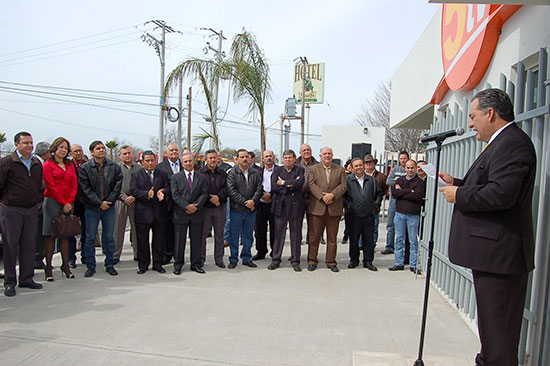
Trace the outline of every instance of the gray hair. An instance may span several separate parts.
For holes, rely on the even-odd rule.
[[[35,147],[35,152],[34,150],[35,155],[41,156],[45,155],[48,152],[50,145],[51,144],[45,141],[40,141]]]

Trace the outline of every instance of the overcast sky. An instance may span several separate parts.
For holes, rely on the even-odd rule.
[[[144,30],[157,37],[161,33],[145,22],[159,18],[179,32],[167,36],[166,75],[180,62],[188,57],[213,57],[213,53],[203,54],[205,43],[218,44],[202,27],[222,30],[228,39],[222,46],[228,51],[233,36],[244,28],[253,33],[271,64],[272,98],[266,110],[266,124],[271,125],[283,111],[285,99],[292,96],[294,58],[305,55],[310,63],[325,62],[325,104],[311,105],[310,143],[315,150],[320,149],[322,125],[352,125],[363,105],[377,84],[391,78],[439,7],[424,0],[372,1],[368,0],[314,1],[91,1],[26,1],[0,0],[0,33],[3,37],[0,52],[0,132],[5,132],[10,142],[17,131],[26,130],[33,134],[35,142],[63,136],[86,147],[94,139],[109,140],[115,137],[149,149],[149,136],[158,135],[159,60],[153,48],[140,40]],[[224,109],[227,105],[226,121],[221,123],[220,137],[223,147],[255,149],[259,147],[259,128],[253,116],[245,116],[247,102],[234,102],[227,92],[229,85],[221,84],[219,106]],[[207,127],[200,113],[207,112],[197,84],[193,89],[193,134]],[[44,89],[37,86],[56,87],[151,95],[145,96],[93,93],[94,97],[108,100],[89,99],[90,93],[65,89]],[[279,136],[277,131],[268,131],[267,147],[279,152]],[[299,137],[298,133],[291,135],[291,148],[298,149]],[[299,121],[294,121],[292,132],[300,132]],[[122,99],[133,103],[118,103],[111,99]],[[84,104],[90,104],[125,110],[108,109]],[[186,92],[190,84],[187,80],[183,86]],[[69,98],[77,93],[84,98]]]

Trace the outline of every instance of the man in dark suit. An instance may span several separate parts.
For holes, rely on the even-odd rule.
[[[283,154],[284,167],[277,167],[271,177],[272,208],[275,224],[274,230],[275,238],[272,263],[268,267],[269,270],[274,270],[280,266],[282,253],[285,241],[287,224],[290,228],[291,261],[294,271],[301,271],[300,263],[301,251],[302,229],[303,218],[305,207],[302,191],[304,181],[305,169],[296,165],[296,156],[293,150],[286,150]]]
[[[159,169],[155,169],[157,165],[155,154],[149,150],[142,153],[142,162],[143,168],[133,172],[131,176],[130,189],[131,195],[136,198],[134,212],[134,219],[136,228],[137,246],[138,269],[137,273],[142,274],[146,272],[151,262],[151,252],[149,242],[149,232],[152,231],[152,243],[151,243],[153,263],[153,269],[160,273],[165,273],[166,271],[162,266],[164,250],[164,239],[166,227],[166,222],[170,220],[166,199],[170,193],[170,180],[166,172]]]
[[[455,204],[451,224],[449,243],[449,258],[452,263],[472,269],[475,287],[478,315],[478,328],[482,348],[476,359],[476,366],[518,366],[517,354],[526,292],[528,274],[534,267],[534,249],[535,245],[532,216],[532,198],[536,166],[536,154],[531,140],[514,122],[513,106],[507,94],[499,89],[487,89],[475,95],[471,104],[469,126],[477,132],[476,139],[487,143],[486,147],[470,167],[463,179],[456,179],[446,173],[440,173],[440,177],[449,185],[440,188],[448,202]]]
[[[166,151],[167,158],[158,164],[157,168],[166,172],[170,178],[175,174],[179,173],[182,169],[181,162],[179,156],[179,150],[176,144],[168,144]],[[169,264],[174,254],[174,245],[175,241],[174,236],[174,227],[172,221],[168,220],[165,234],[164,255],[163,264]],[[170,197],[168,197],[167,203],[170,215],[172,216],[174,204]]]
[[[308,176],[308,181],[311,194],[308,205],[308,212],[311,216],[308,226],[309,237],[308,258],[308,270],[312,271],[316,269],[318,262],[318,249],[321,236],[325,227],[327,232],[327,244],[325,261],[327,268],[334,272],[339,272],[336,261],[337,247],[337,236],[340,219],[343,212],[343,196],[347,189],[346,176],[345,171],[343,167],[332,162],[333,158],[333,150],[329,147],[323,147],[320,153],[321,163],[314,165],[309,169]]]
[[[174,260],[174,274],[180,275],[184,262],[185,247],[187,234],[189,228],[189,233],[191,250],[190,252],[191,270],[199,273],[204,274],[203,264],[201,258],[201,245],[202,229],[204,221],[203,207],[208,198],[208,183],[205,176],[194,170],[194,160],[192,154],[183,154],[182,161],[183,170],[179,173],[172,176],[171,181],[171,192],[174,203],[173,218],[175,233]]]
[[[272,187],[271,182],[272,174],[277,166],[274,163],[275,156],[271,150],[265,150],[262,154],[262,158],[263,166],[258,169],[259,174],[262,181],[262,193],[256,215],[255,226],[256,248],[257,253],[251,260],[259,260],[264,259],[268,252],[267,238],[268,224],[269,226],[269,245],[272,252],[275,239],[275,225],[274,216],[272,212],[272,200],[271,193]]]

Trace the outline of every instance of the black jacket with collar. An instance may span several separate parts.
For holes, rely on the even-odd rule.
[[[122,186],[123,175],[120,166],[111,160],[105,158],[104,173],[104,197],[99,197],[99,171],[95,159],[92,159],[82,165],[79,171],[78,184],[81,191],[85,206],[90,209],[94,210],[98,210],[103,201],[111,202],[114,205],[120,194]]]
[[[347,188],[344,205],[350,209],[352,216],[359,217],[364,217],[368,215],[373,215],[380,206],[384,194],[376,179],[367,174],[363,174],[364,180],[362,189],[361,186],[355,174],[349,174],[346,178],[347,184]]]
[[[220,206],[215,206],[210,200],[209,196],[207,200],[204,207],[212,208],[219,207],[226,203],[227,199],[226,180],[227,173],[219,166],[217,166],[213,173],[209,167],[205,165],[200,171],[201,174],[204,175],[208,183],[208,195],[212,194],[217,195],[220,201]]]
[[[204,219],[203,207],[208,198],[208,183],[205,176],[196,171],[193,172],[192,181],[192,187],[190,191],[187,177],[187,173],[183,168],[179,173],[172,175],[170,180],[171,188],[171,194],[174,204],[172,222],[175,224],[202,223]],[[190,204],[197,204],[197,211],[192,214],[185,213],[186,207]]]
[[[242,170],[239,166],[236,166],[230,170],[227,175],[227,192],[230,199],[230,211],[245,212],[249,211],[244,202],[251,199],[255,202],[255,208],[257,208],[263,191],[262,188],[262,179],[256,169],[252,168],[248,168],[248,182]]]
[[[42,179],[42,165],[36,157],[32,157],[30,172],[14,150],[10,155],[0,159],[0,201],[5,205],[17,207],[29,208],[42,202],[44,189],[45,186]]]

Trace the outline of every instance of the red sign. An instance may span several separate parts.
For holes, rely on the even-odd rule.
[[[458,4],[443,4],[441,28],[441,45],[443,66],[445,73],[435,92],[431,102],[435,104],[439,104],[448,90],[471,90],[481,81],[490,63],[503,25],[507,19],[519,9],[521,5]]]

